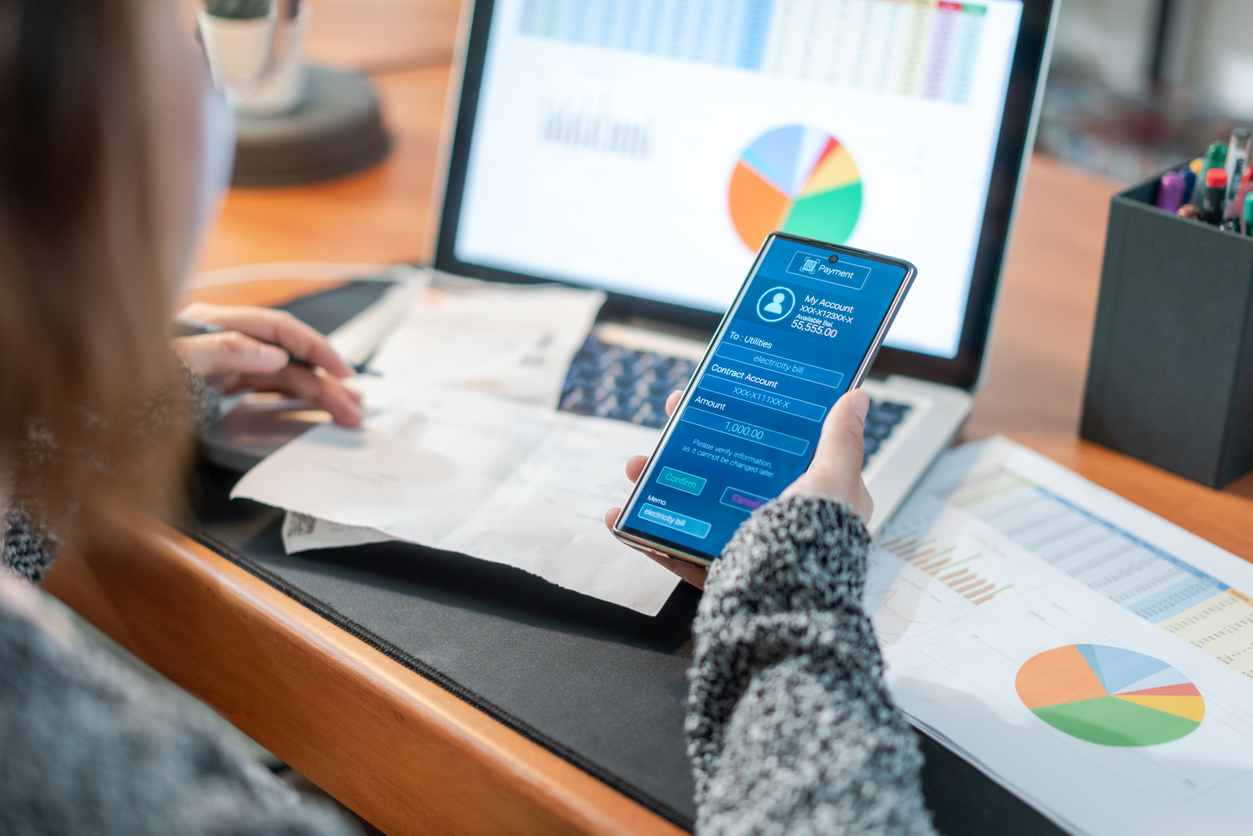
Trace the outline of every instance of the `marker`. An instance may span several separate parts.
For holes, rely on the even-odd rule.
[[[1250,135],[1248,129],[1237,127],[1232,130],[1225,165],[1228,181],[1226,200],[1229,203],[1235,200],[1248,162]],[[1239,209],[1241,204],[1236,204],[1235,209]]]
[[[1203,159],[1198,157],[1193,159],[1188,166],[1189,170],[1195,175],[1200,175],[1203,164]]]
[[[1197,174],[1190,165],[1181,168],[1178,172],[1184,179],[1184,201],[1188,200],[1194,191],[1197,180]],[[1199,157],[1195,162],[1197,168],[1201,167]]]
[[[1224,217],[1242,219],[1245,196],[1249,193],[1251,178],[1253,174],[1253,168],[1246,160],[1246,165],[1243,175],[1237,188],[1234,198],[1229,199],[1224,212]]]
[[[1198,178],[1190,202],[1199,209],[1201,206],[1205,189],[1205,178],[1211,168],[1225,168],[1227,146],[1220,142],[1212,142],[1208,147],[1201,166],[1201,171],[1197,172]]]
[[[1201,208],[1202,219],[1211,224],[1219,224],[1222,220],[1227,185],[1227,174],[1224,168],[1215,167],[1208,170],[1205,177],[1205,186]]]
[[[1183,176],[1179,172],[1171,171],[1165,173],[1161,178],[1158,186],[1157,193],[1154,203],[1158,208],[1171,213],[1175,212],[1184,201],[1186,182]]]
[[[225,329],[215,325],[181,317],[175,317],[172,326],[172,337],[177,338],[222,333]],[[290,365],[313,369],[314,365],[307,360],[295,357],[288,352]],[[275,345],[265,341],[257,340],[269,345]]]
[[[1244,230],[1246,235],[1253,236],[1253,193],[1246,194],[1244,208]]]

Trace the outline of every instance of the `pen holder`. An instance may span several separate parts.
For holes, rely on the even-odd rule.
[[[1253,468],[1253,239],[1176,216],[1154,207],[1156,177],[1112,197],[1096,318],[1079,435],[1214,488],[1221,487]]]

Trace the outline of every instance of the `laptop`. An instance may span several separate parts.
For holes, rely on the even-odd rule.
[[[1053,0],[980,0],[970,3],[927,0],[478,0],[464,5],[428,236],[436,274],[504,282],[561,282],[608,292],[600,323],[571,365],[560,408],[661,427],[666,394],[685,384],[768,232],[775,229],[904,258],[919,266],[919,275],[864,386],[872,398],[864,476],[875,503],[872,531],[890,518],[934,458],[950,444],[968,416],[985,362],[998,284],[1035,128],[1055,13]]]

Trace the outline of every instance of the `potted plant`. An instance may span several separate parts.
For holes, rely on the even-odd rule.
[[[299,109],[307,99],[308,85],[303,53],[305,36],[313,10],[311,5],[297,0],[278,0],[275,4],[278,10],[271,60],[259,79],[257,88],[249,95],[235,102],[236,113],[253,118],[277,116]]]
[[[249,95],[257,86],[259,78],[271,57],[277,15],[273,0],[204,0],[198,16],[200,30],[215,83],[235,100]]]

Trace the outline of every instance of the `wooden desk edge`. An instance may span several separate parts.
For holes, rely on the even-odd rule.
[[[65,549],[45,584],[52,593],[182,687],[209,703],[239,728],[354,810],[370,811],[370,822],[390,833],[680,834],[684,831],[329,622],[231,562],[160,523],[132,519],[118,536],[81,550]],[[230,670],[236,681],[221,682],[205,672]],[[371,769],[385,751],[388,774]],[[406,791],[417,782],[424,792]]]
[[[608,834],[679,834],[684,831],[337,627],[223,557],[152,519],[130,519],[119,538],[62,553],[45,586],[93,623],[223,715],[327,791],[387,832]],[[1238,522],[1249,500],[1210,490],[1066,434],[1013,433],[1014,438],[1100,484],[1249,559],[1253,544]],[[388,763],[386,774],[370,765]]]

